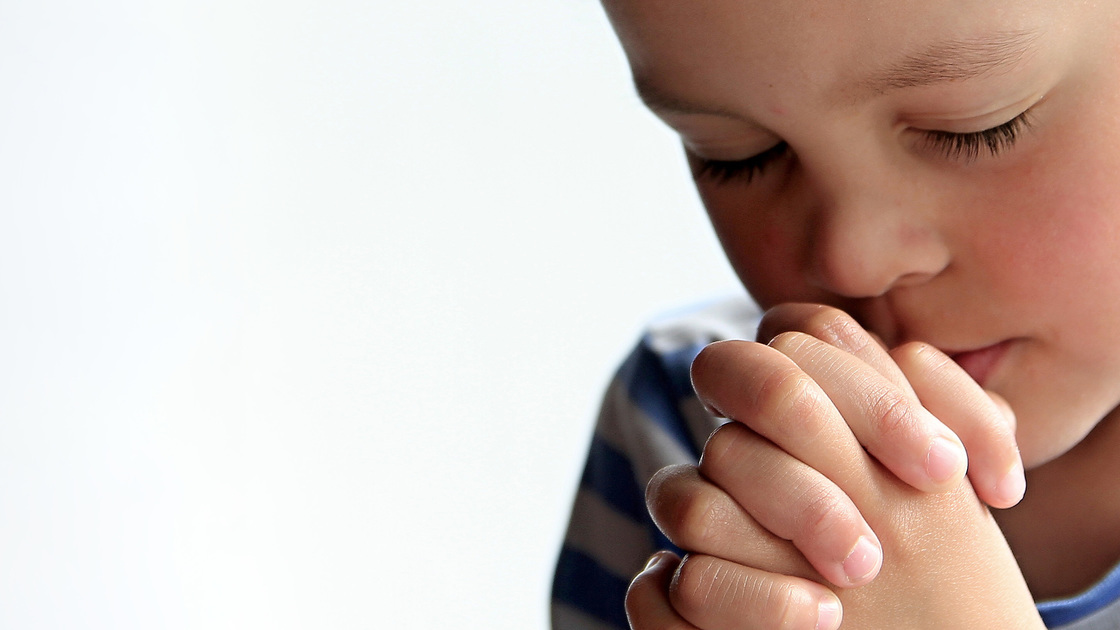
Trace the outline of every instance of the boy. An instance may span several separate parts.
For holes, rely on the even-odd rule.
[[[1046,3],[1020,0],[850,0],[604,0],[644,102],[681,136],[703,202],[730,262],[765,315],[756,332],[743,304],[719,305],[654,329],[624,367],[605,404],[554,584],[554,626],[592,628],[648,628],[837,628],[944,628],[1120,628],[1120,494],[1112,482],[1120,473],[1120,188],[1120,1]],[[649,478],[647,506],[666,537],[646,529],[640,487]],[[644,571],[634,557],[657,548],[683,550],[655,554]],[[623,577],[639,571],[621,608]]]

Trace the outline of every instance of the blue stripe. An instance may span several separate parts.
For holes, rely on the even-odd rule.
[[[638,483],[634,469],[627,457],[596,435],[592,439],[587,461],[581,481],[581,487],[599,496],[615,510],[644,527],[648,531],[653,548],[670,550],[680,554],[681,550],[666,538],[656,526],[649,515],[645,503],[645,489]]]
[[[673,552],[680,556],[684,556],[685,552],[670,541],[655,525],[650,517],[648,524],[655,542],[655,549],[662,550],[668,550]]]
[[[596,434],[592,440],[587,461],[581,481],[581,487],[588,489],[600,496],[616,510],[637,521],[647,520],[644,498],[644,488],[639,487],[633,467],[625,455],[612,447]]]
[[[1120,598],[1120,567],[1116,567],[1091,589],[1080,595],[1067,599],[1043,602],[1038,604],[1038,610],[1047,627],[1058,626],[1076,621],[1105,607]]]
[[[632,401],[666,433],[695,458],[699,459],[701,447],[693,442],[679,407],[681,400],[693,396],[689,373],[691,361],[703,346],[690,347],[661,357],[650,348],[647,340],[643,340],[622,366],[618,375],[626,387]]]
[[[669,380],[673,392],[678,401],[696,396],[691,381],[691,364],[699,353],[707,344],[690,346],[674,352],[661,355],[660,359]]]
[[[625,596],[629,582],[612,574],[590,557],[578,551],[564,546],[561,552],[553,585],[552,596],[553,600],[575,608],[589,615],[622,629],[629,628],[625,611]]]

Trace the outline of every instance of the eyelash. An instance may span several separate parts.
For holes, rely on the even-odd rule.
[[[993,157],[1001,154],[1012,147],[1025,130],[1030,130],[1029,109],[1008,122],[986,130],[970,133],[955,133],[939,131],[924,131],[928,142],[931,146],[941,151],[946,158],[970,163],[978,158],[982,151]]]
[[[1010,149],[1025,131],[1030,129],[1029,110],[1007,122],[992,128],[977,132],[959,133],[930,130],[921,131],[925,136],[925,142],[942,153],[948,159],[970,163],[976,160],[983,151],[994,157]],[[774,162],[788,153],[789,147],[784,141],[761,153],[743,160],[728,161],[700,159],[697,177],[707,178],[722,184],[734,180],[741,180],[748,184],[756,176],[760,175]]]
[[[785,142],[781,142],[759,154],[743,160],[728,161],[700,159],[697,177],[709,178],[722,184],[733,180],[740,179],[748,183],[757,175],[761,174],[770,164],[787,153],[789,148]]]

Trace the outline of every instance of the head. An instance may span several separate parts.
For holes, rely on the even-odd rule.
[[[1006,397],[1018,415],[1019,441],[1027,466],[1035,466],[1065,453],[1120,404],[1120,2],[1047,2],[1043,0],[860,0],[605,0],[606,9],[629,59],[638,92],[654,113],[679,133],[707,212],[729,259],[744,285],[763,307],[787,301],[810,301],[842,307],[892,345],[913,340],[926,341],[954,356],[984,386]]]

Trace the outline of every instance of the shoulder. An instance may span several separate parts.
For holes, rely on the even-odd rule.
[[[699,348],[716,341],[732,339],[754,339],[761,313],[759,308],[745,295],[737,294],[696,304],[669,312],[654,319],[648,326],[642,342],[653,352],[659,355],[671,355],[689,348]]]
[[[609,391],[599,429],[604,436],[618,436],[635,452],[658,453],[656,462],[650,464],[649,474],[668,463],[695,460],[707,438],[720,422],[707,413],[697,399],[691,385],[690,370],[692,361],[705,346],[716,341],[736,338],[753,339],[760,311],[744,296],[732,296],[680,309],[657,318],[648,325],[639,343],[621,366]]]
[[[1056,630],[1112,630],[1120,627],[1120,565],[1117,565],[1096,584],[1084,592],[1069,598],[1039,602],[1038,608],[1047,627]]]
[[[702,348],[713,342],[731,339],[753,339],[761,316],[758,307],[744,295],[733,295],[678,309],[655,318],[647,327],[637,347],[623,365],[619,375],[622,381],[630,385],[631,389],[643,382],[656,381],[664,394],[671,394],[678,399],[690,396],[692,392],[689,375],[690,364]]]

